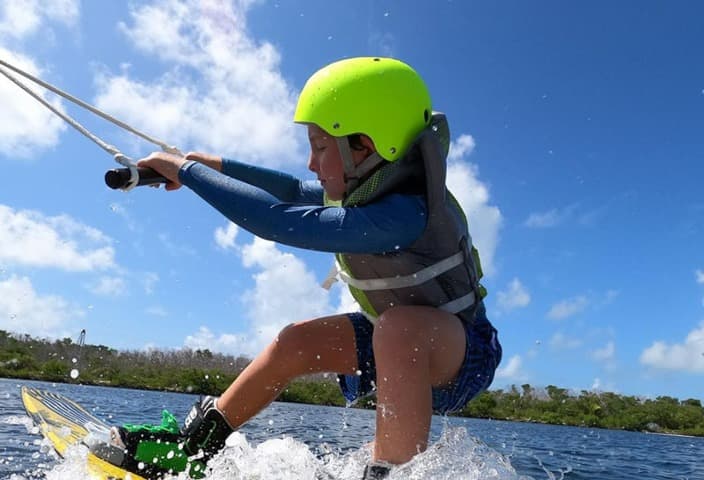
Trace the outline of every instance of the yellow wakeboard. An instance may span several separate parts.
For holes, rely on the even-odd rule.
[[[76,402],[60,394],[23,386],[21,390],[22,400],[27,413],[39,429],[41,434],[49,441],[59,456],[64,457],[66,452],[70,447],[81,445],[89,434],[89,428],[107,429],[111,427],[90,413]],[[94,479],[101,480],[146,480],[145,478],[120,468],[105,461],[88,451],[86,459],[87,470]]]

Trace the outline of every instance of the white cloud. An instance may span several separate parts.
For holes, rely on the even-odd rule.
[[[255,343],[252,339],[244,335],[222,334],[216,335],[208,328],[202,325],[195,334],[187,336],[183,345],[194,350],[199,350],[207,349],[214,352],[227,353],[234,355],[248,354],[252,355],[260,350],[259,345]]]
[[[39,152],[47,150],[57,145],[59,141],[59,135],[66,127],[64,122],[33,98],[4,76],[0,74],[0,96],[3,100],[0,118],[0,142],[5,153],[12,152],[12,159],[32,157]],[[41,75],[40,70],[31,59],[18,53],[14,53],[0,47],[0,58],[12,64],[33,75]],[[42,89],[35,86],[29,82],[23,82],[60,110],[62,110],[60,103],[57,99],[50,99],[46,97]],[[19,75],[12,74],[16,79]]]
[[[159,282],[160,278],[158,274],[154,272],[147,272],[143,274],[142,281],[143,286],[146,294],[150,295],[154,293],[156,284]]]
[[[228,222],[227,227],[217,227],[214,233],[215,241],[219,248],[226,249],[230,249],[235,247],[235,241],[239,228],[237,225],[232,222]]]
[[[38,212],[25,210],[15,210],[0,203],[0,260],[12,264],[57,268],[69,271],[87,271],[111,269],[115,267],[114,252],[110,239],[98,230],[80,223],[67,215],[48,217]]]
[[[568,350],[577,348],[583,344],[581,340],[576,338],[570,337],[560,332],[557,332],[551,337],[550,342],[550,346],[553,348],[563,350]]]
[[[450,150],[448,155],[448,159],[454,161],[458,161],[470,155],[474,151],[476,144],[474,139],[471,135],[463,134],[458,137],[456,141],[452,142],[450,146]]]
[[[0,58],[30,74],[41,78],[45,74],[29,56],[17,50],[11,51],[7,45],[12,44],[16,45],[21,49],[24,41],[30,39],[34,34],[40,35],[43,43],[52,42],[53,34],[49,24],[58,22],[68,26],[74,26],[79,16],[79,0],[3,0],[0,4],[0,46]],[[12,152],[12,159],[28,158],[58,145],[60,133],[66,128],[65,123],[19,87],[4,76],[0,74],[0,96],[3,100],[0,122],[0,142],[5,152]],[[44,89],[10,71],[10,74],[58,109],[63,110],[60,100],[54,96],[47,96]]]
[[[497,304],[501,310],[508,311],[527,306],[530,302],[531,298],[529,293],[525,288],[518,278],[514,278],[509,284],[507,290],[497,292]]]
[[[172,256],[176,257],[189,256],[195,256],[198,254],[196,250],[190,246],[184,244],[177,241],[173,241],[168,233],[162,232],[157,235],[157,237],[164,247],[165,251]]]
[[[494,258],[498,241],[498,236],[502,223],[502,216],[498,207],[489,205],[489,188],[478,179],[478,167],[465,161],[465,157],[471,153],[474,147],[474,139],[468,135],[461,135],[451,146],[448,158],[447,185],[466,213],[474,243],[480,254],[483,271],[488,277],[495,272]]]
[[[329,301],[329,293],[320,286],[318,281],[302,260],[292,254],[280,251],[273,242],[255,238],[251,244],[243,246],[242,253],[243,266],[258,270],[253,276],[254,287],[244,293],[243,297],[258,346],[262,347],[272,341],[280,330],[289,323],[318,317],[329,313],[334,310]]]
[[[41,29],[46,29],[47,22],[59,22],[69,26],[74,25],[78,19],[80,9],[78,0],[4,0],[0,5],[0,38],[9,37],[20,40],[37,32]]]
[[[525,226],[533,228],[547,228],[556,226],[566,221],[572,217],[577,207],[576,203],[560,209],[552,209],[545,212],[537,212],[531,213],[524,223]]]
[[[591,391],[599,391],[601,387],[601,379],[597,377],[596,377],[593,382],[591,387],[590,388]]]
[[[698,327],[691,331],[682,343],[669,344],[662,341],[657,341],[643,351],[640,357],[640,362],[644,365],[657,369],[675,371],[679,371],[695,373],[704,373],[704,322],[701,322]]]
[[[592,352],[592,358],[598,361],[603,362],[610,362],[614,359],[615,353],[615,345],[613,341],[609,341],[604,347],[597,349]]]
[[[523,381],[528,377],[522,370],[522,360],[520,355],[513,355],[508,361],[506,365],[497,369],[495,375],[496,380]]]
[[[99,92],[96,100],[97,106],[162,139],[178,139],[184,149],[191,146],[271,166],[282,165],[301,151],[300,132],[292,122],[296,94],[279,70],[280,56],[275,47],[267,43],[258,43],[248,35],[245,16],[251,2],[205,2],[198,0],[160,0],[146,4],[134,5],[130,10],[131,24],[121,24],[120,29],[137,48],[171,65],[171,70],[158,78],[146,81],[130,77],[128,70],[116,75],[101,73],[96,79]],[[154,25],[168,25],[168,28],[154,28]]]
[[[564,319],[582,312],[589,306],[589,300],[584,296],[578,296],[564,300],[552,306],[547,314],[548,318],[556,320],[562,320]]]
[[[590,390],[594,392],[609,392],[618,393],[619,390],[614,383],[610,382],[604,384],[600,378],[596,377],[591,385]]]
[[[36,292],[29,278],[13,275],[6,280],[0,282],[0,329],[25,334],[44,337],[56,337],[65,336],[70,321],[85,314],[82,311],[59,296],[51,295],[41,295]]]
[[[704,284],[704,271],[697,269],[695,273],[696,277],[696,282],[699,284]]]
[[[531,213],[527,219],[524,224],[529,227],[534,227],[543,228],[555,226],[559,223],[560,219],[559,213],[555,208],[546,212],[536,213]]]
[[[98,295],[114,297],[124,295],[126,292],[126,285],[124,279],[119,277],[113,277],[103,276],[98,279],[97,283],[93,284],[88,287],[90,291]]]
[[[149,306],[145,311],[146,313],[152,316],[163,317],[167,317],[168,315],[168,311],[163,307],[159,305]]]
[[[359,305],[350,292],[350,291],[346,284],[339,282],[338,281],[333,289],[337,288],[338,295],[338,306],[335,312],[341,314],[362,311]]]

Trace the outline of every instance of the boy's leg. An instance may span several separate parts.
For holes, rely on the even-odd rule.
[[[127,425],[113,429],[110,444],[100,444],[94,452],[99,457],[128,470],[156,477],[168,472],[181,472],[188,469],[191,478],[202,478],[208,459],[221,449],[230,433],[270,403],[293,378],[307,373],[332,372],[351,374],[357,370],[357,356],[354,329],[349,318],[343,314],[290,325],[282,330],[278,336],[240,375],[219,399],[207,397],[193,406],[180,430],[176,419],[167,412],[161,426],[149,425]],[[148,471],[141,472],[141,464],[148,465]]]
[[[463,362],[466,348],[465,332],[461,322],[456,316],[432,307],[412,306],[402,306],[389,309],[380,316],[374,330],[373,342],[377,373],[377,400],[376,433],[373,460],[397,464],[404,463],[426,448],[432,413],[432,388],[450,383],[456,376]]]
[[[274,400],[293,378],[306,374],[324,372],[352,374],[357,370],[357,358],[353,325],[346,315],[336,315],[292,324],[283,329],[272,343],[251,362],[220,397],[217,405],[233,428],[240,426]]]

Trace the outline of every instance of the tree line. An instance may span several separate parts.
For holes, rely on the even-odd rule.
[[[252,359],[221,354],[206,349],[150,350],[118,350],[102,345],[81,345],[68,338],[52,341],[0,330],[0,377],[98,385],[215,395],[223,392]],[[666,395],[653,399],[582,390],[579,394],[552,385],[542,388],[525,385],[483,392],[455,415],[459,416],[552,424],[704,436],[704,409],[699,399],[680,400]],[[313,375],[291,383],[279,396],[280,401],[336,406],[346,405],[333,375]],[[371,397],[358,403],[360,408],[375,408],[375,399]]]

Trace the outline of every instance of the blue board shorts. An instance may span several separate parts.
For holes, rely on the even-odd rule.
[[[493,380],[495,371],[501,361],[502,353],[496,330],[487,320],[485,307],[482,302],[477,308],[475,321],[472,325],[464,324],[467,345],[464,361],[456,378],[451,384],[432,389],[432,397],[433,411],[438,414],[445,414],[461,410],[471,399],[489,387]],[[343,394],[348,402],[353,403],[375,392],[376,368],[372,345],[373,324],[360,312],[347,314],[354,327],[358,362],[358,371],[356,375],[338,375],[339,384]]]

